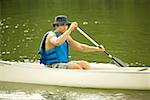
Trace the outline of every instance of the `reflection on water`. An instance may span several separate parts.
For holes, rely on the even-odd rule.
[[[35,85],[29,84],[22,84],[12,83],[0,82],[0,100],[1,98],[16,97],[16,99],[14,100],[21,100],[18,98],[27,98],[24,100],[46,100],[44,99],[53,100],[149,100],[150,96],[150,92],[148,91],[142,91],[124,90],[111,90],[95,89],[91,89],[73,88],[66,87],[52,86]],[[3,91],[4,90],[6,91]]]
[[[0,99],[5,100],[45,100],[47,99],[41,96],[41,95],[37,93],[27,94],[24,92],[14,92],[6,93],[2,91],[0,91]]]

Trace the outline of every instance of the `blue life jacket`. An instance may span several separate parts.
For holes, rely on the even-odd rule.
[[[67,41],[67,39],[65,42],[58,46],[56,46],[53,48],[49,50],[45,51],[45,47],[46,37],[48,36],[49,32],[47,32],[43,37],[40,47],[40,63],[45,64],[43,65],[47,65],[55,63],[67,63],[69,60],[69,54],[68,56],[69,50],[69,45]],[[58,38],[60,35],[60,33],[55,31],[54,32]]]

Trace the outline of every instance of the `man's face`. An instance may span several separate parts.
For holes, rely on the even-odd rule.
[[[56,26],[56,30],[60,32],[62,34],[68,29],[68,25],[64,24],[63,24]]]

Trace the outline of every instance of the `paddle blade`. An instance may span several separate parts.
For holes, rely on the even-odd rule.
[[[117,66],[120,67],[128,67],[128,64],[125,63],[119,59],[115,57],[112,57],[112,59]]]

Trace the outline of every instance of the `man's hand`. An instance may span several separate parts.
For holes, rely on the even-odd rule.
[[[103,48],[96,47],[97,49],[97,51],[101,51],[104,52],[105,50],[104,46]]]
[[[77,28],[78,24],[75,22],[73,22],[70,26],[68,30],[66,30],[63,34],[58,37],[54,37],[50,39],[51,44],[54,44],[52,45],[57,46],[63,43],[64,41],[65,43],[65,39],[66,41],[68,37],[73,30]]]
[[[74,30],[78,27],[78,23],[77,22],[73,22],[73,24],[72,22],[69,28],[72,32]]]

